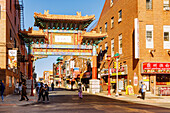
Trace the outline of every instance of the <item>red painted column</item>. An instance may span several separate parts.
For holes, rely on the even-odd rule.
[[[92,59],[93,63],[92,72],[92,79],[97,79],[97,57],[96,46],[93,46],[93,52],[92,50],[93,54]]]
[[[97,56],[93,55],[95,56],[92,56],[93,65],[92,70],[92,79],[97,79]]]
[[[32,65],[31,60],[31,55],[29,53],[28,58],[29,63],[28,66],[28,79],[31,79],[31,63]]]
[[[29,61],[28,68],[28,79],[31,79],[32,73],[32,67],[31,54],[31,44],[29,44],[28,47],[28,63]]]
[[[32,61],[31,48],[31,44],[29,44],[28,49],[28,59],[29,63],[28,68],[28,79],[32,80],[31,91],[31,95],[29,96],[34,96],[33,91],[33,74],[32,70],[33,72],[32,67]]]

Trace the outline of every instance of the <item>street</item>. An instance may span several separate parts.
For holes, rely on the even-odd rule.
[[[55,89],[55,91],[50,91],[50,101],[49,103],[45,102],[46,103],[40,102],[36,102],[32,104],[25,105],[21,105],[17,106],[18,105],[12,105],[0,106],[0,113],[46,113],[46,112],[49,113],[113,113],[124,112],[143,113],[166,113],[170,112],[170,109],[152,106],[148,105],[144,105],[135,103],[127,102],[119,100],[113,99],[108,98],[94,95],[87,94],[83,94],[83,99],[79,99],[77,91],[72,91],[64,89],[58,88],[59,89]]]

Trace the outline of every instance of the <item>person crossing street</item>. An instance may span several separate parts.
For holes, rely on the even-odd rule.
[[[144,101],[145,97],[146,87],[145,83],[142,83],[141,90],[141,97]]]
[[[5,87],[2,81],[0,81],[0,91],[2,102],[4,101],[4,96],[3,95],[5,88]]]
[[[80,81],[78,84],[78,89],[79,87],[78,92],[79,98],[82,99],[83,98],[82,93],[82,85]]]
[[[26,89],[28,88],[24,85],[26,84],[24,82],[22,85],[22,92],[20,101],[24,100],[26,98],[28,102],[29,98],[27,96]]]
[[[45,96],[47,98],[47,102],[49,102],[49,91],[48,93],[49,89],[49,88],[47,84],[45,84],[43,95],[43,102],[45,102]]]

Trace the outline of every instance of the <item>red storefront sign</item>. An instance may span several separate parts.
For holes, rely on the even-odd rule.
[[[170,74],[170,63],[157,63],[147,62],[143,62],[142,65],[142,73],[165,73]]]
[[[160,90],[160,95],[165,96],[166,96],[170,95],[170,87],[161,87]]]

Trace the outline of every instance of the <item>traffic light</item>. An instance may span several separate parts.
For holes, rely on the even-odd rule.
[[[114,62],[113,67],[114,68],[116,69],[117,68],[117,64],[118,63]]]
[[[120,63],[120,70],[122,67],[122,63]]]
[[[122,63],[119,62],[118,65],[118,69],[121,69],[122,67]]]
[[[120,62],[118,62],[118,69],[120,69]]]

